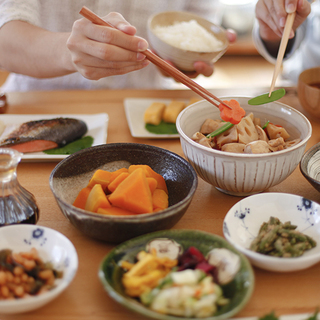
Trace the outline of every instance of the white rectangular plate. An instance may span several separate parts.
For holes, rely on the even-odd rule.
[[[107,139],[107,130],[109,118],[107,113],[101,113],[99,114],[57,114],[41,114],[16,115],[4,114],[0,115],[0,119],[5,125],[16,124],[21,124],[25,122],[44,119],[52,119],[61,117],[66,118],[72,118],[82,120],[87,124],[88,130],[85,136],[92,136],[94,140],[93,142],[93,146],[105,144]],[[42,152],[35,152],[33,153],[27,153],[23,154],[22,161],[35,161],[39,162],[50,161],[58,161],[62,160],[69,155],[48,155]]]
[[[142,138],[162,139],[175,138],[179,138],[179,134],[157,134],[151,133],[145,129],[144,114],[145,110],[154,102],[162,102],[166,104],[170,103],[174,99],[160,99],[138,98],[128,98],[124,100],[124,104],[126,116],[130,131],[133,137]]]

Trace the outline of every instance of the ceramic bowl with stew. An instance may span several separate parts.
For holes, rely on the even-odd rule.
[[[316,67],[310,69],[304,70],[300,75],[298,79],[298,83],[297,87],[298,95],[299,100],[303,108],[311,115],[315,117],[320,118],[320,67]]]
[[[116,143],[97,146],[85,149],[71,155],[59,163],[52,172],[50,178],[50,187],[63,214],[75,227],[88,236],[101,240],[113,243],[118,243],[146,233],[170,228],[178,222],[187,210],[197,187],[197,175],[192,166],[180,156],[170,151],[157,147],[134,143]],[[129,216],[118,216],[104,215],[83,210],[73,206],[74,201],[82,188],[86,187],[94,172],[98,169],[113,171],[124,167],[128,167],[132,164],[143,164],[148,165],[165,179],[169,196],[169,207],[164,210],[152,213],[140,214]]]
[[[188,12],[168,11],[154,14],[148,20],[147,28],[148,34],[148,39],[151,47],[162,59],[171,61],[178,69],[186,71],[194,71],[194,62],[201,61],[208,63],[214,63],[224,54],[228,47],[229,42],[224,29],[201,17]],[[210,46],[203,47],[203,44],[211,43]],[[180,27],[186,22],[186,27]],[[203,41],[198,40],[204,37]],[[166,30],[162,28],[167,27]],[[179,29],[177,30],[177,24]]]
[[[300,170],[303,175],[307,180],[314,188],[320,192],[320,143],[317,143],[312,147],[305,152],[300,163]]]
[[[261,193],[244,198],[233,206],[228,212],[224,219],[223,232],[226,239],[241,252],[246,255],[253,265],[262,269],[278,272],[286,272],[302,270],[312,266],[320,261],[320,205],[317,203],[297,195],[282,193]],[[292,257],[282,257],[272,256],[250,250],[250,246],[253,240],[257,237],[260,228],[264,222],[268,222],[271,216],[279,219],[282,223],[289,222],[296,226],[296,230],[303,234],[310,237],[316,242],[316,246],[304,252],[301,256]],[[270,248],[274,248],[274,242],[270,242]],[[291,248],[284,250],[290,252]],[[292,240],[289,235],[288,239]],[[277,237],[272,240],[279,239]]]
[[[248,114],[252,112],[254,116],[260,118],[262,125],[268,121],[274,124],[281,125],[286,129],[290,136],[290,140],[300,139],[300,142],[286,149],[275,152],[259,154],[251,154],[227,152],[214,149],[204,146],[192,140],[192,136],[199,131],[201,126],[207,118],[220,119],[220,110],[205,100],[198,102],[187,107],[179,114],[176,124],[180,136],[180,140],[185,156],[195,169],[198,175],[205,181],[211,184],[221,191],[228,194],[242,196],[258,193],[278,184],[289,176],[299,164],[312,131],[311,124],[305,116],[294,108],[279,102],[272,102],[267,104],[255,106],[248,104],[249,97],[224,97],[220,99],[227,100],[236,99]]]
[[[148,318],[164,320],[176,320],[201,319],[194,317],[187,317],[182,314],[175,316],[156,312],[147,307],[140,302],[126,294],[121,279],[123,272],[119,261],[124,260],[134,263],[137,253],[146,249],[147,244],[151,241],[158,238],[166,238],[172,240],[182,247],[182,252],[192,246],[199,250],[205,257],[212,249],[221,248],[229,250],[239,257],[239,268],[234,277],[230,282],[221,286],[224,297],[228,298],[229,302],[225,305],[217,309],[214,315],[204,318],[208,320],[216,320],[229,319],[243,309],[250,299],[254,288],[254,274],[248,259],[231,245],[222,237],[212,234],[195,230],[184,230],[180,229],[154,232],[132,239],[121,244],[116,247],[105,257],[101,263],[99,271],[99,277],[105,289],[112,298],[123,306]]]
[[[72,281],[77,271],[78,265],[78,258],[77,253],[72,243],[63,235],[59,232],[50,228],[37,225],[19,224],[15,225],[5,226],[0,228],[0,251],[8,249],[13,253],[30,252],[31,248],[35,248],[39,256],[44,263],[49,262],[55,270],[62,273],[62,278],[55,279],[54,286],[51,290],[35,295],[25,296],[21,298],[8,300],[4,299],[0,299],[0,314],[14,314],[28,312],[39,308],[52,301],[66,289]]]

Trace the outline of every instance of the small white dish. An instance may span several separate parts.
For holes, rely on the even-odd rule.
[[[225,217],[223,225],[223,231],[225,238],[241,252],[246,255],[253,265],[266,270],[280,272],[285,272],[301,270],[312,266],[320,261],[320,205],[317,203],[297,195],[282,193],[262,193],[247,197],[238,202],[230,209]],[[297,225],[297,230],[313,238],[317,243],[316,247],[306,251],[302,256],[292,258],[274,257],[255,252],[249,249],[251,243],[258,234],[260,228],[263,222],[267,222],[271,216],[276,217],[282,222],[290,221],[292,224]]]
[[[36,248],[41,259],[45,262],[51,262],[54,268],[58,271],[62,271],[63,275],[62,279],[56,279],[55,283],[56,287],[51,290],[36,296],[12,300],[0,300],[0,314],[15,314],[27,312],[40,308],[54,299],[66,289],[73,279],[77,271],[78,265],[78,258],[76,250],[70,240],[57,231],[46,227],[35,225],[22,225],[17,225],[5,226],[0,228],[0,250],[9,249],[16,253],[23,252],[28,252],[32,247]]]
[[[162,102],[168,104],[174,99],[159,99],[137,98],[128,98],[124,100],[124,104],[126,116],[130,131],[133,137],[142,138],[162,139],[179,138],[179,134],[155,134],[150,132],[145,128],[144,115],[146,109],[154,102]]]
[[[22,114],[18,115],[14,114],[4,114],[0,115],[0,120],[6,125],[21,124],[25,122],[44,119],[52,119],[60,117],[67,117],[82,120],[87,124],[88,130],[85,136],[92,136],[94,139],[92,146],[100,145],[106,143],[107,139],[107,131],[109,118],[108,114],[104,113],[100,113],[98,114],[32,114]],[[34,152],[32,153],[25,153],[22,157],[22,161],[26,162],[47,161],[59,161],[67,157],[69,155],[49,155],[42,152]]]

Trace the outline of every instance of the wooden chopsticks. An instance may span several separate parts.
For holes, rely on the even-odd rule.
[[[296,13],[295,12],[293,13],[289,13],[287,16],[285,25],[279,48],[276,62],[275,66],[271,85],[269,93],[269,97],[270,97],[272,92],[274,89],[276,80],[280,71],[281,66],[284,55],[287,45],[289,38],[290,33],[292,28]]]
[[[151,51],[148,48],[146,51],[142,52],[147,58],[149,60],[154,64],[165,71],[178,81],[179,81],[188,87],[202,97],[217,107],[220,106],[213,100],[215,100],[222,104],[231,109],[231,107],[226,104],[221,100],[204,88],[188,77],[183,73],[174,67],[169,64]],[[83,6],[79,13],[84,17],[96,24],[110,27],[115,28],[114,26],[108,23],[102,19],[89,9],[87,7]]]

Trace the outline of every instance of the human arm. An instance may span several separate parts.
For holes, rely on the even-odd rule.
[[[138,51],[144,51],[148,44],[144,39],[135,36],[136,29],[126,21],[120,14],[112,13],[104,18],[121,30],[95,25],[85,19],[76,20],[70,33],[52,32],[43,29],[29,23],[17,20],[9,21],[0,28],[0,66],[8,71],[22,74],[38,78],[45,78],[56,77],[79,71],[85,78],[96,80],[108,76],[125,73],[141,69],[148,64],[144,56]]]

